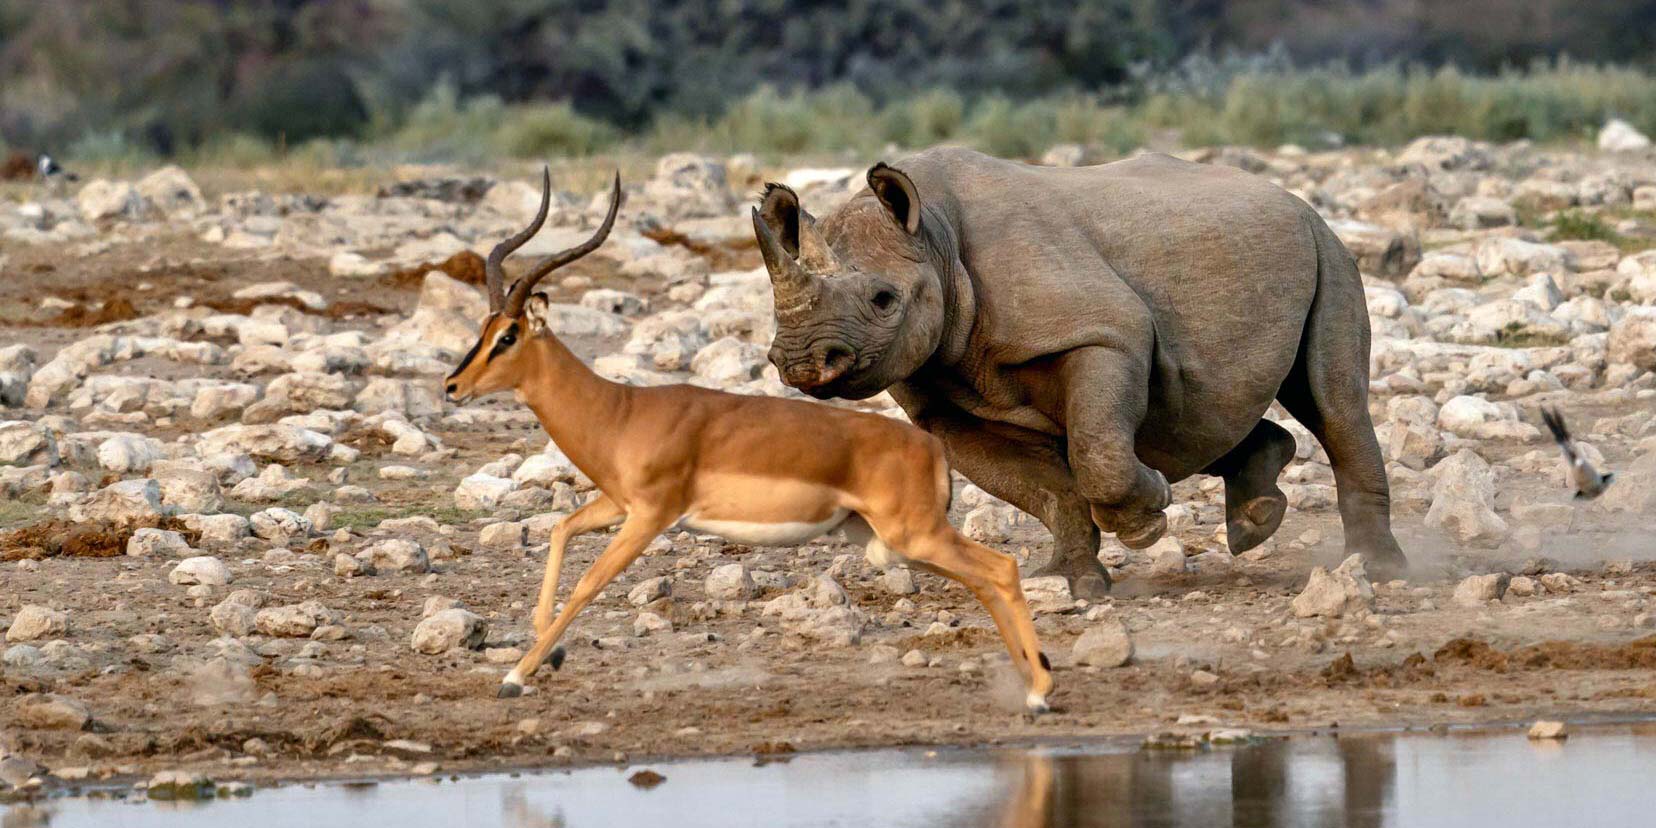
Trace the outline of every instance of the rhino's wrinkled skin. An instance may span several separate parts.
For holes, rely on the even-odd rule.
[[[1133,548],[1147,546],[1165,532],[1169,483],[1196,473],[1220,475],[1226,483],[1228,541],[1234,553],[1253,547],[1275,532],[1287,505],[1275,479],[1294,453],[1291,435],[1262,416],[1275,399],[1320,439],[1333,465],[1348,550],[1364,553],[1373,568],[1401,570],[1405,560],[1390,530],[1388,484],[1367,406],[1369,331],[1362,285],[1351,255],[1308,204],[1242,171],[1153,155],[1087,168],[1046,168],[1013,163],[958,149],[933,149],[869,171],[869,188],[818,223],[785,187],[770,186],[753,220],[775,291],[778,329],[770,355],[786,382],[818,397],[863,398],[888,388],[915,423],[943,438],[952,464],[979,486],[1041,519],[1055,537],[1055,555],[1045,571],[1065,574],[1084,596],[1108,590],[1108,577],[1096,559],[1100,527]]]

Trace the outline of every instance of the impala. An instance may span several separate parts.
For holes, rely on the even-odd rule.
[[[607,216],[590,240],[544,259],[506,292],[502,262],[541,229],[551,189],[548,170],[539,211],[528,227],[494,247],[485,264],[490,308],[477,343],[446,380],[446,394],[455,404],[507,389],[532,410],[558,448],[595,484],[599,492],[552,531],[545,571],[533,619],[535,643],[502,681],[499,697],[518,696],[528,678],[547,660],[558,670],[565,656],[558,642],[577,614],[660,534],[674,525],[717,535],[742,545],[796,546],[837,530],[866,547],[868,561],[881,566],[904,562],[958,581],[986,606],[1026,686],[1026,709],[1043,712],[1052,683],[1050,665],[1040,649],[1013,560],[963,536],[947,520],[952,485],[940,440],[902,421],[806,401],[739,395],[687,385],[634,387],[602,379],[578,358],[547,328],[547,299],[533,290],[541,278],[601,246],[615,222],[621,194],[617,175]],[[618,525],[619,530],[575,586],[565,607],[553,618],[559,575],[567,544],[575,535]],[[771,232],[755,211],[754,228],[762,237]]]

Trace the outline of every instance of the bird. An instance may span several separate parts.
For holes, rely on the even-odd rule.
[[[1598,472],[1580,452],[1571,437],[1560,412],[1555,408],[1542,408],[1541,416],[1560,448],[1567,466],[1568,480],[1575,490],[1574,498],[1578,500],[1591,500],[1601,495],[1614,480],[1614,472]]]
[[[55,159],[48,154],[42,153],[38,158],[37,169],[41,178],[49,182],[55,182],[60,180],[72,182],[79,180],[77,175],[64,169]]]

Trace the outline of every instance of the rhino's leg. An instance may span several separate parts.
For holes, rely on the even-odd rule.
[[[1123,545],[1138,550],[1154,544],[1165,533],[1167,521],[1163,510],[1171,503],[1171,489],[1164,475],[1141,462],[1135,451],[1135,436],[1147,411],[1149,372],[1147,360],[1128,351],[1099,346],[1076,349],[1062,357],[1061,372],[1064,380],[1066,429],[1069,461],[1082,496],[1089,502],[1093,520],[1103,531],[1112,532]]]
[[[1407,570],[1407,561],[1391,530],[1389,488],[1385,466],[1367,406],[1368,342],[1365,311],[1360,292],[1347,306],[1347,319],[1319,318],[1332,316],[1320,296],[1313,317],[1299,359],[1277,395],[1284,407],[1319,440],[1328,455],[1334,473],[1347,553],[1361,553],[1371,575],[1380,578],[1400,577]]]
[[[1206,469],[1204,473],[1221,476],[1225,480],[1227,543],[1232,554],[1239,554],[1255,547],[1270,537],[1279,526],[1287,508],[1287,499],[1276,482],[1282,470],[1294,457],[1296,445],[1292,435],[1276,423],[1262,419],[1236,447]]]
[[[1038,518],[1054,537],[1054,550],[1051,560],[1038,574],[1065,576],[1076,596],[1095,599],[1107,596],[1111,585],[1107,570],[1096,560],[1101,536],[1089,515],[1088,502],[1077,493],[1075,480],[1054,437],[1031,431],[990,425],[964,414],[936,415],[928,413],[917,416],[914,422],[943,440],[950,465],[989,493]]]

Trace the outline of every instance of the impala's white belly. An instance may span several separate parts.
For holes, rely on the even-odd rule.
[[[840,526],[850,514],[849,510],[837,509],[827,518],[818,522],[756,522],[706,519],[693,515],[688,515],[680,522],[681,526],[697,531],[715,535],[737,543],[758,546],[794,546],[803,544],[827,534]]]

